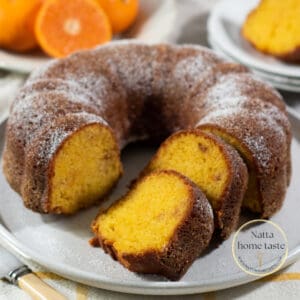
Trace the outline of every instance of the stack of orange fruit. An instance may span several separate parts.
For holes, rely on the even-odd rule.
[[[20,52],[24,52],[29,51],[39,46],[49,55],[55,57],[64,57],[78,50],[88,49],[107,42],[112,39],[113,34],[121,33],[129,28],[135,20],[138,14],[139,0],[29,0],[0,0],[0,47],[10,50]]]

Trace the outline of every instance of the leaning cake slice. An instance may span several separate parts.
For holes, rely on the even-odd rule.
[[[213,212],[205,195],[187,178],[174,171],[161,171],[152,173],[137,181],[129,192],[106,211],[98,215],[91,226],[96,237],[92,240],[92,244],[99,245],[114,258],[131,271],[142,273],[159,274],[173,280],[178,280],[193,262],[208,245],[212,236],[214,228]]]

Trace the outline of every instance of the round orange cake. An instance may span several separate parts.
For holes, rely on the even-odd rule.
[[[242,205],[264,217],[272,216],[283,203],[291,172],[290,161],[291,130],[284,103],[281,97],[274,89],[258,80],[242,66],[225,62],[211,51],[199,46],[148,45],[136,43],[118,42],[92,50],[77,53],[67,58],[52,61],[41,69],[33,73],[14,101],[7,125],[4,155],[4,173],[12,188],[22,196],[26,207],[41,213],[59,213],[70,214],[92,205],[109,193],[122,174],[122,164],[120,160],[120,150],[131,141],[145,139],[161,140],[180,130],[200,129],[204,132],[217,136],[237,151],[247,165],[249,179]]]

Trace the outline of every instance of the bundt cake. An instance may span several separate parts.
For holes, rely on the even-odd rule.
[[[211,204],[215,213],[216,227],[220,229],[220,236],[224,238],[228,237],[232,231],[236,228],[244,195],[248,184],[248,177],[247,168],[237,151],[217,137],[199,130],[193,130],[189,131],[181,131],[172,135],[162,144],[157,152],[143,172],[146,173],[158,170],[174,170],[182,174],[190,179],[204,192]]]
[[[246,40],[250,42],[257,50],[276,57],[282,60],[292,62],[300,62],[300,38],[299,34],[300,22],[299,18],[300,4],[299,0],[288,0],[284,1],[272,0],[261,0],[258,6],[250,12],[245,21],[242,28],[242,34]]]
[[[77,53],[65,59],[51,61],[41,69],[33,73],[14,101],[7,124],[3,166],[4,172],[9,183],[22,196],[27,207],[42,213],[73,213],[102,199],[116,183],[122,172],[119,151],[130,141],[141,139],[162,139],[177,131],[198,128],[217,136],[237,149],[246,162],[249,172],[249,181],[244,205],[264,217],[269,217],[281,207],[290,177],[290,153],[291,131],[284,104],[279,94],[267,85],[259,81],[243,67],[225,62],[210,51],[198,46],[148,45],[136,43],[116,42],[96,49]]]
[[[93,245],[100,244],[103,249],[128,269],[140,273],[150,273],[163,275],[172,280],[177,280],[185,273],[187,269],[208,245],[212,236],[214,225],[212,209],[205,195],[187,178],[174,171],[160,171],[151,173],[137,181],[129,192],[106,211],[98,215],[91,226],[96,237],[92,241]]]

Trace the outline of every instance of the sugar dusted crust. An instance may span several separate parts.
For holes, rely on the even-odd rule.
[[[191,129],[203,126],[216,126],[236,137],[243,144],[247,146],[255,166],[259,183],[263,207],[262,216],[269,217],[281,207],[290,177],[290,156],[291,130],[284,103],[280,95],[268,85],[260,81],[245,68],[239,65],[226,63],[210,50],[197,46],[149,45],[137,43],[118,42],[92,50],[81,52],[64,59],[52,61],[39,70],[33,73],[18,95],[12,106],[7,126],[4,156],[4,172],[11,187],[21,194],[27,206],[34,210],[45,213],[56,213],[47,209],[35,199],[47,200],[47,186],[50,163],[48,158],[54,155],[67,136],[62,128],[78,115],[86,114],[106,124],[112,131],[121,150],[130,141],[147,137],[160,140],[179,130]],[[82,118],[68,127],[68,134],[72,134],[91,121]],[[49,130],[57,135],[56,143],[51,146],[43,142],[43,135]],[[31,168],[37,156],[42,163],[36,166],[37,170]],[[40,187],[34,191],[27,182],[35,182]]]

